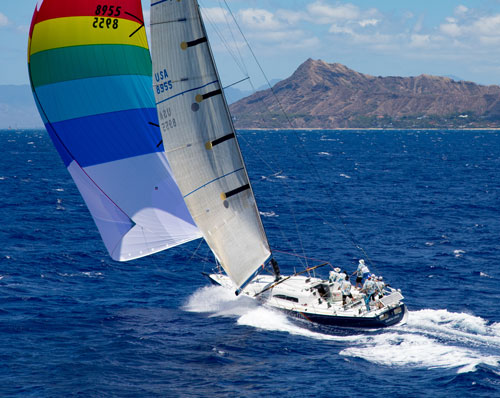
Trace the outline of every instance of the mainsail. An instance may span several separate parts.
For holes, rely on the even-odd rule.
[[[193,0],[172,1],[151,0],[151,32],[153,67],[153,86],[165,150],[174,175],[190,212],[208,244],[230,278],[239,286],[243,285],[270,256],[270,250],[239,148],[232,123],[223,94],[219,77],[215,67],[197,1]]]
[[[36,7],[31,25],[28,52],[29,73],[35,99],[49,135],[73,178],[93,217],[106,247],[113,259],[124,261],[148,255],[197,238],[201,235],[187,209],[172,174],[162,146],[154,98],[151,88],[152,68],[144,26],[140,0],[123,0],[108,2],[96,0],[41,0]]]

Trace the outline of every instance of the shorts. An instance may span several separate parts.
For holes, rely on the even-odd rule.
[[[361,277],[357,277],[356,279],[356,283],[361,283],[363,278]]]

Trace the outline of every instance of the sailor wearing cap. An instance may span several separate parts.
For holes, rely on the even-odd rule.
[[[385,286],[386,286],[383,280],[383,278],[382,276],[378,276],[376,282],[375,281],[376,289],[377,293],[379,297],[383,297],[384,293]]]
[[[363,278],[366,280],[368,276],[370,271],[369,270],[365,263],[364,259],[360,259],[359,261],[357,270],[350,275],[352,275],[356,274],[356,282],[355,287],[357,288],[361,288],[362,286]]]
[[[331,283],[340,282],[341,273],[340,275],[341,270],[339,267],[335,267],[333,271],[330,271],[329,276],[329,282]]]

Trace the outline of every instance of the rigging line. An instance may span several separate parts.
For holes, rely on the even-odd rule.
[[[204,239],[200,239],[200,241],[197,247],[192,254],[188,261],[191,262],[193,258],[194,258],[201,246],[204,241]]]
[[[296,216],[295,212],[292,206],[289,206],[290,212],[292,216],[294,222],[298,240],[299,242],[300,248],[305,258],[305,251],[300,233]],[[241,134],[239,135],[254,154],[272,171],[276,174],[277,173],[269,163],[262,157],[260,153],[255,150],[252,145],[250,145],[244,136]],[[278,228],[285,239],[289,242],[291,250],[295,252],[294,248],[289,239],[285,235],[282,229],[278,223]],[[292,191],[290,186],[284,180],[283,182],[288,189],[288,193]],[[306,267],[307,265],[307,259],[306,261]]]
[[[204,13],[204,19],[206,19],[210,24],[212,28],[215,32],[228,52],[231,56],[235,62],[242,73],[247,77],[248,73],[242,63],[244,61],[237,59],[237,58],[233,52],[230,45],[216,26],[214,22],[208,17],[206,13]]]
[[[223,87],[224,90],[235,85],[240,83],[246,80],[248,80],[251,78],[248,76],[238,81],[227,86]]]
[[[283,251],[277,249],[273,249],[273,251],[274,251],[291,256],[296,256],[300,257],[300,255]],[[311,257],[307,257],[308,259],[321,262],[325,262],[325,260],[313,258]]]
[[[274,96],[280,107],[280,108],[287,119],[289,124],[292,125],[291,122],[274,92],[274,91],[264,71],[244,34],[226,0],[223,0],[234,22],[245,42],[252,55]],[[297,232],[297,234],[301,249],[305,256],[305,252],[301,236],[299,232],[298,224],[295,217],[295,213],[292,211],[293,216]],[[251,80],[249,80],[252,88],[253,92],[257,92]],[[267,105],[263,102],[269,113],[271,113]]]
[[[210,260],[208,260],[208,256],[207,255],[203,256],[197,253],[192,252],[188,249],[185,248],[181,245],[176,247],[192,255],[191,256],[191,257],[195,257],[201,260],[202,262],[207,263],[214,263]],[[200,241],[202,242],[205,240],[203,239]]]
[[[256,201],[253,199],[251,206],[254,210],[257,216],[256,217],[262,240],[266,247],[270,251],[269,241],[261,218],[259,215],[259,210]],[[243,167],[243,174],[247,182],[250,182],[250,178],[246,169],[244,160],[236,134],[234,141],[237,149],[236,154]],[[224,92],[222,92],[221,95],[222,101],[225,111],[225,115],[230,126],[231,132],[235,133],[234,123],[232,119]],[[220,80],[220,76],[217,68],[212,50],[209,42],[207,42],[207,47],[211,62],[212,67],[216,77]],[[206,28],[201,15],[200,7],[198,5],[198,14],[199,20],[203,34],[207,36]],[[249,187],[252,197],[255,197],[253,190],[249,183]]]
[[[223,0],[232,17],[236,25],[255,61],[266,81],[271,91],[281,110],[291,127],[293,128],[293,124],[286,113],[271,85],[262,67],[255,54],[242,30],[237,22],[235,17],[228,5],[227,0]]]
[[[294,128],[294,124],[287,114],[278,98],[265,73],[255,54],[242,30],[236,20],[232,12],[227,3],[227,0],[223,0],[241,34],[251,53],[254,59],[265,79],[267,83],[270,88],[272,94],[285,118],[292,129]],[[305,153],[309,163],[312,167],[317,177],[321,188],[328,196],[332,205],[336,212],[338,217],[342,224],[346,232],[349,239],[354,246],[362,251],[366,255],[365,251],[356,241],[354,236],[347,226],[344,220],[340,217],[340,213],[335,205],[330,191],[326,189],[322,183],[321,184],[321,179],[317,170],[313,165],[309,156],[302,143],[299,138],[299,141],[304,149],[303,153]]]
[[[240,58],[243,66],[245,70],[245,75],[249,75],[248,71],[247,69],[242,55],[237,44],[237,42],[233,32],[233,28],[232,28],[226,13],[224,13],[224,17],[230,33],[233,40],[233,42]],[[219,5],[221,6],[221,10],[223,8],[221,0],[219,0]]]

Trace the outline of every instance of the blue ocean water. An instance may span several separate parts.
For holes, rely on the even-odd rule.
[[[375,272],[403,291],[410,313],[407,325],[353,335],[329,335],[305,329],[281,315],[220,288],[209,286],[199,272],[211,270],[213,260],[206,247],[196,242],[129,263],[116,263],[108,257],[90,215],[45,132],[41,131],[1,131],[0,185],[2,225],[0,239],[0,397],[268,397],[404,396],[413,397],[500,397],[500,213],[500,132],[480,131],[240,131],[240,142],[269,239],[284,274],[317,263],[297,256],[325,259],[352,272],[365,251]]]

